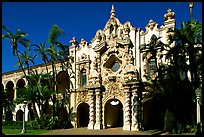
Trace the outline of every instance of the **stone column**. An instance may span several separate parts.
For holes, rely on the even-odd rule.
[[[94,129],[95,119],[95,105],[94,100],[95,102],[94,97],[94,89],[89,89],[89,94],[88,92],[89,96],[90,107],[89,112],[89,120],[88,129]]]
[[[132,85],[132,101],[131,99],[132,103],[132,123],[131,130],[134,131],[139,131],[139,126],[138,121],[139,123],[138,118],[139,118],[138,114],[139,102],[138,103],[139,99],[137,91],[138,91],[138,90],[135,84],[133,87]]]
[[[125,96],[125,101],[124,116],[124,123],[123,130],[129,130],[130,132],[131,128],[131,106],[130,102],[131,104],[130,94],[130,90],[129,86],[126,85],[124,88]]]
[[[99,88],[95,90],[96,92],[96,122],[94,126],[94,129],[103,129],[102,118],[102,102],[101,98],[102,100],[101,95],[101,89]]]
[[[17,96],[17,89],[15,85],[13,88],[14,94],[14,98],[12,99],[16,100]]]

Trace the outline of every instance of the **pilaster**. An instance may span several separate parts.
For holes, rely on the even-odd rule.
[[[89,96],[90,107],[89,112],[89,120],[88,129],[94,129],[95,119],[95,106],[94,101],[95,103],[94,96],[94,89],[89,89],[89,94],[88,92]]]
[[[131,99],[132,103],[132,123],[131,130],[134,131],[139,131],[139,125],[138,121],[139,123],[138,117],[139,119],[138,111],[139,113],[139,100],[138,91],[138,87],[135,85],[133,85],[132,88],[132,101]]]
[[[127,85],[124,86],[125,97],[125,101],[124,116],[124,123],[123,130],[127,130],[130,131],[131,129],[131,101],[130,97],[131,97],[130,91],[130,87]]]
[[[94,126],[94,129],[103,129],[102,118],[102,103],[101,90],[102,89],[98,88],[95,90],[96,94],[96,122]]]

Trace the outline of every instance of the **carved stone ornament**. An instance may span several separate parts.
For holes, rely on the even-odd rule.
[[[72,41],[71,39],[70,42],[72,45],[78,45],[78,43],[76,39],[76,37],[73,37]]]
[[[99,74],[96,70],[92,70],[94,71],[91,71],[89,81],[89,87],[93,87],[94,85],[94,87],[101,84],[99,84],[100,82],[99,78]]]
[[[80,44],[83,48],[87,43],[82,37]]]
[[[124,78],[124,82],[131,82],[139,80],[138,79],[139,74],[138,73],[136,66],[131,65],[133,64],[129,64],[127,65],[126,65],[124,69],[125,69],[124,73],[124,77],[122,78]]]
[[[152,31],[155,26],[157,24],[152,20],[151,19],[147,25],[147,27],[151,29]]]
[[[107,89],[103,94],[104,99],[111,96],[118,96],[123,97],[124,95],[122,88],[122,87],[121,83],[120,85],[119,82],[109,82],[109,84],[108,84],[106,89]]]
[[[101,41],[102,37],[100,32],[99,30],[96,34],[96,39],[99,43]]]
[[[174,11],[173,13],[171,9],[167,9],[169,10],[167,12],[164,16],[165,21],[168,20],[174,19],[175,15]]]
[[[124,34],[129,36],[130,29],[128,24],[125,24],[124,27]]]
[[[81,60],[85,60],[89,58],[87,56],[84,52],[81,56]]]
[[[77,102],[88,102],[89,98],[88,100],[88,92],[84,91],[80,92],[77,92]]]

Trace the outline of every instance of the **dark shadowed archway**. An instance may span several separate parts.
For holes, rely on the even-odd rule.
[[[6,89],[7,99],[9,100],[13,100],[14,98],[14,83],[11,81],[9,81],[6,85]]]
[[[163,129],[163,125],[164,119],[163,113],[161,105],[162,104],[157,101],[157,100],[150,98],[151,99],[147,99],[143,104],[143,116],[144,128],[145,130],[154,129]]]
[[[89,105],[86,103],[82,103],[78,105],[77,110],[77,127],[87,127],[89,122]]]
[[[22,110],[18,110],[16,114],[16,121],[23,121],[23,111]]]
[[[59,109],[59,121],[63,122],[67,120],[68,119],[68,115],[67,110],[65,107],[61,106]]]
[[[22,92],[18,90],[25,88],[25,83],[24,79],[19,79],[16,84],[17,90],[17,95],[16,93],[17,98],[21,96],[21,93],[19,92]]]

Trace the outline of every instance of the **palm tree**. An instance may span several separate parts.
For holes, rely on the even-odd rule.
[[[52,69],[53,89],[55,91],[57,91],[56,82],[56,70],[55,63],[57,59],[58,53],[56,46],[58,42],[57,39],[60,35],[64,34],[64,31],[56,25],[54,25],[51,30],[49,34],[48,41],[50,45],[50,46],[47,50],[50,56],[51,60]],[[53,103],[53,116],[55,116],[55,106]],[[55,96],[55,94],[53,98],[54,99],[54,103],[56,98]],[[58,108],[58,105],[57,103],[57,107]],[[59,110],[57,109],[57,111]],[[58,95],[58,92],[57,93]]]
[[[202,63],[200,61],[201,57],[201,53],[198,52],[202,52],[202,47],[199,45],[202,45],[202,24],[197,21],[192,19],[193,20],[191,20],[187,22],[181,22],[181,26],[179,29],[171,30],[169,31],[174,33],[173,34],[170,38],[171,44],[174,40],[176,42],[176,46],[179,46],[181,50],[182,49],[185,54],[186,58],[186,60],[189,60],[189,69],[191,76],[191,80],[195,90],[199,87],[200,81],[199,83],[200,79],[198,73],[199,73],[198,69],[198,65],[200,68]],[[187,58],[188,56],[189,58],[189,59]]]
[[[185,83],[189,83],[188,84],[184,94],[179,95],[181,101],[181,98],[183,101],[179,103],[184,105],[179,105],[182,107],[178,108],[178,110],[182,110],[184,108],[183,113],[179,114],[184,114],[179,117],[184,120],[180,122],[185,123],[185,119],[183,119],[183,116],[186,112],[186,111],[190,112],[192,118],[193,124],[194,126],[194,117],[192,113],[195,106],[195,103],[192,102],[193,99],[195,99],[195,90],[201,86],[202,80],[201,72],[202,64],[202,34],[202,24],[195,20],[191,19],[190,21],[186,22],[181,22],[180,28],[174,30],[170,30],[169,32],[173,32],[171,36],[170,37],[170,41],[171,43],[175,42],[175,47],[169,50],[167,58],[171,60],[173,56],[172,67],[173,65],[176,69],[178,71],[174,74],[177,74],[177,78],[178,76],[181,71],[183,71],[185,75],[185,79],[182,80],[180,77],[179,81],[183,83],[183,86]],[[190,72],[190,78],[188,78],[187,73]],[[185,80],[187,81],[184,83],[182,82]],[[183,107],[184,106],[188,106],[187,108]]]
[[[166,45],[167,44],[162,43],[160,40],[161,37],[157,37],[157,36],[153,34],[151,37],[150,42],[151,43],[141,45],[140,48],[140,50],[143,54],[143,60],[149,55],[150,55],[148,59],[149,60],[154,59],[155,62],[155,66],[158,71],[159,67],[158,69],[157,57],[159,49],[161,51],[163,51]],[[160,58],[161,59],[163,56],[160,57]]]
[[[25,65],[27,70],[28,70],[28,74],[30,74],[30,63],[28,62],[31,62],[34,66],[35,64],[34,60],[37,55],[36,54],[32,55],[29,55],[30,52],[28,51],[24,51],[24,53],[23,53],[19,51],[20,55],[19,56],[21,62],[23,66],[22,67]],[[19,64],[19,61],[17,61],[17,64]]]
[[[18,43],[19,43],[25,47],[29,50],[30,50],[29,42],[31,41],[24,37],[28,36],[28,34],[24,32],[23,32],[18,28],[15,34],[12,34],[11,31],[9,31],[5,25],[2,25],[2,27],[7,33],[8,34],[3,34],[2,36],[2,40],[3,38],[8,39],[12,40],[11,41],[12,52],[14,56],[17,56],[19,64],[20,64],[20,68],[21,68],[24,74],[25,75],[26,75],[25,71],[23,67],[23,65],[21,61],[19,56]]]
[[[46,68],[47,74],[49,74],[48,67],[49,60],[48,59],[48,54],[49,56],[47,49],[46,47],[45,49],[45,43],[40,43],[39,45],[33,44],[30,45],[35,47],[37,47],[33,50],[38,53],[38,56],[39,54],[41,58],[44,63]],[[53,85],[51,83],[52,81],[50,75],[49,76],[49,83],[48,81],[49,86],[47,87],[52,87],[49,85]]]
[[[57,58],[57,54],[58,56],[56,46],[58,42],[57,39],[60,35],[64,34],[64,31],[56,25],[54,25],[51,30],[49,34],[48,41],[50,45],[50,46],[47,50],[49,53],[51,58],[52,68],[53,77],[53,81],[54,85],[53,86],[53,90],[57,91],[56,90],[56,83],[54,81],[56,81],[56,76],[55,71],[56,73],[55,68],[55,62]]]
[[[36,109],[35,104],[37,101],[36,97],[37,87],[34,85],[28,85],[27,87],[23,88],[17,89],[17,92],[18,96],[15,101],[16,104],[20,104],[24,102],[25,101],[29,102],[28,103],[29,108],[28,106],[28,108],[31,116],[31,118],[33,121],[36,116],[37,118],[37,113]],[[33,108],[32,110],[30,106],[33,106]]]

